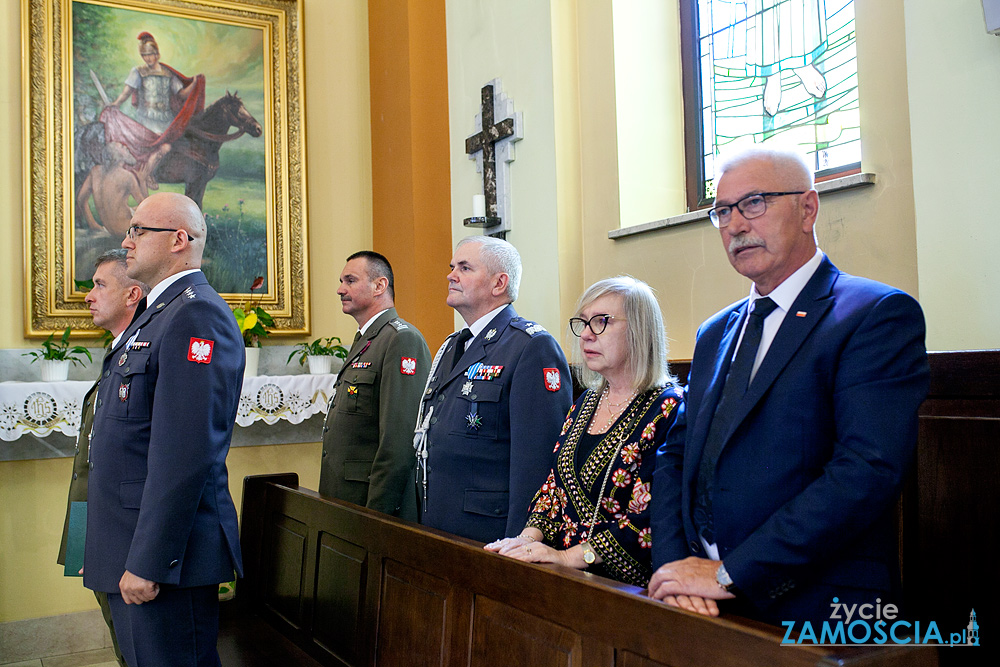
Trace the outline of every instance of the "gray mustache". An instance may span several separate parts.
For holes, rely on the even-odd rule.
[[[743,235],[741,236],[732,237],[728,245],[728,252],[731,254],[740,249],[747,247],[758,246],[762,246],[767,247],[765,242],[762,238],[755,236]]]

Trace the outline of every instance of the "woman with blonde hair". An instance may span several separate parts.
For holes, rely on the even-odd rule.
[[[666,337],[661,311],[650,286],[627,275],[598,281],[584,292],[569,323],[571,332],[580,339],[573,358],[581,383],[588,387],[569,412],[555,446],[553,465],[545,483],[534,497],[525,529],[516,537],[502,538],[484,548],[523,561],[557,563],[644,587],[651,576],[650,549],[652,542],[649,526],[648,507],[656,448],[664,441],[682,394],[668,370]]]

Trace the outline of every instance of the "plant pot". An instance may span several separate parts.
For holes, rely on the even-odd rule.
[[[327,355],[307,355],[307,358],[310,374],[330,374],[334,357]]]
[[[246,364],[244,373],[244,377],[256,377],[258,374],[258,369],[260,353],[260,348],[256,347],[245,347],[246,359]]]
[[[71,360],[51,360],[43,359],[41,362],[41,380],[44,382],[58,382],[67,381]]]

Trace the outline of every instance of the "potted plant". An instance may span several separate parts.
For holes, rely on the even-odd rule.
[[[308,361],[310,374],[326,374],[331,373],[333,358],[345,359],[349,351],[342,345],[339,337],[334,336],[325,338],[319,338],[309,343],[301,343],[297,344],[287,359],[286,363],[291,362],[294,357],[298,355],[300,366]]]
[[[85,347],[78,345],[70,347],[69,340],[71,333],[71,327],[67,327],[59,340],[54,339],[55,331],[43,342],[41,350],[24,353],[21,355],[33,357],[31,363],[41,360],[41,379],[45,382],[67,381],[70,364],[83,364],[82,356],[86,356],[89,361],[93,361],[90,351]]]
[[[257,276],[250,287],[251,298],[245,309],[242,304],[232,310],[244,339],[246,355],[245,377],[252,377],[257,375],[257,369],[259,361],[259,349],[261,345],[261,339],[269,336],[269,332],[266,327],[274,326],[274,319],[260,305],[260,299],[255,307],[253,303],[253,291],[262,287],[264,280],[263,276]]]

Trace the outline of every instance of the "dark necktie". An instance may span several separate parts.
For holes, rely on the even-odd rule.
[[[352,348],[361,338],[361,334],[360,330],[356,332],[356,333],[352,343]]]
[[[452,360],[452,370],[457,365],[459,360],[464,355],[466,343],[473,337],[470,329],[465,328],[455,337],[455,345],[454,354]]]
[[[749,386],[751,373],[761,340],[764,320],[777,306],[768,296],[754,301],[754,309],[749,317],[740,346],[730,367],[720,399],[710,427],[699,468],[695,499],[694,521],[707,543],[715,543],[714,526],[712,511],[712,486],[716,464],[724,444],[724,439],[738,410],[741,401]]]

